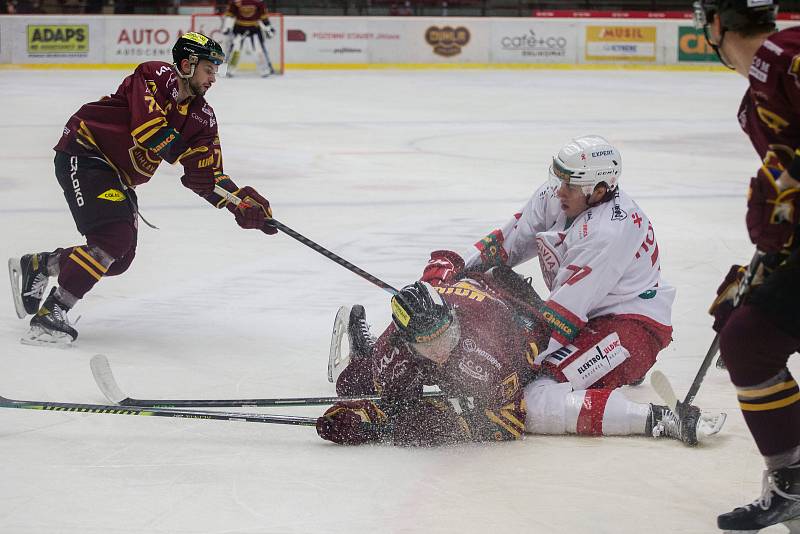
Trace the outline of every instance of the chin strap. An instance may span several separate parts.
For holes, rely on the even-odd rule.
[[[174,65],[177,76],[185,82],[185,86],[188,93],[190,97],[195,97],[196,95],[188,81],[193,77],[198,60],[197,56],[193,55],[188,58],[190,65],[190,72],[187,74],[183,74],[178,64],[172,64]]]

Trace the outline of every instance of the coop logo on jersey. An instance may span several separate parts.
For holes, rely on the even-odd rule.
[[[545,36],[537,35],[533,29],[529,29],[528,33],[524,33],[519,35],[509,35],[501,37],[500,43],[502,50],[518,53],[523,57],[562,57],[566,55],[567,38],[562,36]]]
[[[656,44],[657,28],[653,26],[586,26],[585,52],[586,60],[623,61],[625,60],[656,61]]]
[[[425,33],[425,39],[427,43],[433,47],[433,52],[438,55],[445,57],[452,57],[461,53],[463,47],[469,43],[471,36],[469,30],[465,27],[461,26],[454,28],[447,26],[441,28],[433,26],[427,29]]]
[[[45,54],[83,54],[89,52],[89,24],[80,25],[27,25],[27,52],[32,55]]]
[[[698,30],[691,26],[680,26],[678,29],[678,61],[692,61],[713,62],[717,62],[717,57],[713,49],[707,41],[702,30]]]

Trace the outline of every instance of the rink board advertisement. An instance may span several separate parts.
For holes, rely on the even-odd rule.
[[[585,30],[585,58],[590,61],[629,61],[633,60],[655,62],[656,58],[657,38],[657,28],[651,25],[647,26],[631,25],[610,25],[588,25]]]
[[[339,64],[368,63],[425,63],[489,63],[489,27],[484,20],[471,18],[370,18],[286,17],[286,51],[287,63],[308,64],[326,63]]]
[[[712,48],[708,43],[705,37],[703,30],[698,30],[691,26],[680,26],[678,29],[678,42],[677,46],[678,62],[684,62],[689,61],[694,62],[698,61],[703,62],[717,62],[718,58]]]
[[[285,16],[272,22],[277,31],[282,19],[285,63],[289,68],[363,68],[387,66],[408,67],[449,65],[522,67],[531,66],[596,64],[607,65],[691,65],[703,67],[719,67],[704,38],[683,19],[630,19],[521,17],[517,18],[441,17],[345,17]],[[132,65],[151,60],[171,61],[171,47],[179,35],[192,27],[191,15],[147,16],[122,15],[54,16],[0,15],[0,63],[21,65],[44,64],[55,66],[72,64],[103,65]],[[221,17],[203,18],[204,29],[220,40],[227,52],[227,36],[221,35]],[[273,64],[280,59],[280,38],[266,40]],[[242,65],[252,65],[255,60],[254,47],[247,42],[242,51]],[[796,21],[781,21],[780,27],[794,25]]]
[[[0,24],[0,31],[8,34],[7,38],[0,37],[0,46],[10,41],[10,63],[33,64],[76,63],[103,63],[102,44],[105,21],[103,16],[72,17],[68,16],[51,16],[41,15],[36,17],[14,16],[10,21]],[[9,57],[7,53],[0,53],[0,57],[5,61]]]
[[[104,46],[105,62],[112,64],[137,63],[155,60],[172,62],[171,50],[178,37],[189,30],[190,18],[183,16],[155,16],[137,17],[110,17],[106,20]]]
[[[491,63],[504,64],[546,63],[565,64],[576,63],[578,46],[577,39],[577,24],[568,22],[533,19],[496,19],[491,25]]]

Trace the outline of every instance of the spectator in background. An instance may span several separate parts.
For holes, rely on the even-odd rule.
[[[85,4],[84,13],[89,14],[98,14],[102,13],[102,11],[104,0],[86,0]]]

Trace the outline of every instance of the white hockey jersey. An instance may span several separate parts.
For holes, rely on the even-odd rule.
[[[466,267],[484,269],[501,264],[513,267],[538,256],[544,280],[551,292],[543,311],[553,330],[553,337],[561,343],[571,342],[589,319],[610,314],[625,316],[643,320],[660,330],[671,330],[671,309],[676,291],[660,278],[659,249],[650,220],[640,207],[619,188],[611,200],[588,209],[572,221],[568,221],[552,184],[546,181],[534,194],[522,210],[505,225],[475,244],[477,250],[466,259]]]

